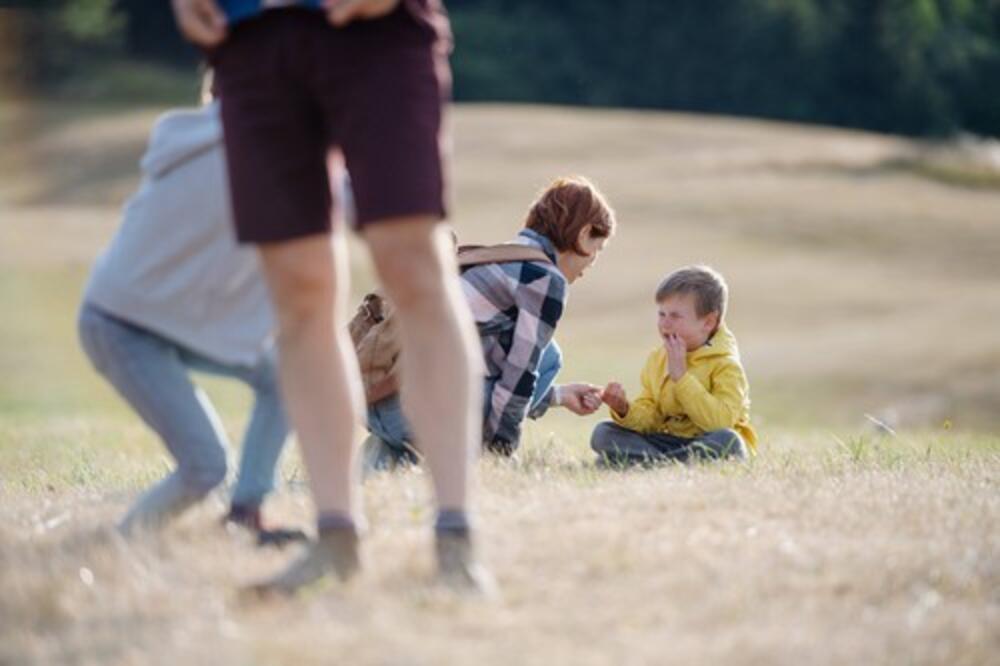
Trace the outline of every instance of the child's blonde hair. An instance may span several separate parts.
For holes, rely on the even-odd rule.
[[[656,290],[655,297],[656,303],[660,303],[667,297],[678,294],[695,294],[695,311],[699,317],[704,317],[713,312],[718,312],[720,322],[728,302],[728,287],[722,275],[712,268],[706,265],[693,265],[681,268],[672,272],[664,278]]]

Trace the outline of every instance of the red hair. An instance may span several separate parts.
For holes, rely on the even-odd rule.
[[[549,238],[559,252],[573,251],[581,255],[586,254],[579,245],[580,230],[591,224],[590,236],[596,238],[606,238],[611,236],[615,227],[615,214],[599,190],[586,178],[574,176],[557,179],[545,189],[531,207],[525,221],[525,227]]]

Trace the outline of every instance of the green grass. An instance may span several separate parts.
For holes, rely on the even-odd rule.
[[[930,180],[950,185],[975,189],[993,190],[1000,189],[1000,168],[954,160],[938,158],[931,154],[926,154],[891,161],[886,164],[886,168],[908,172]]]
[[[750,462],[611,471],[594,468],[581,444],[582,426],[531,429],[519,461],[484,461],[480,466],[485,551],[504,588],[503,599],[488,604],[458,597],[429,583],[427,475],[414,471],[376,477],[366,484],[368,570],[363,579],[348,587],[328,586],[289,602],[249,605],[233,594],[237,587],[277,569],[287,556],[253,550],[243,537],[218,530],[221,503],[215,498],[165,534],[124,543],[108,530],[136,490],[166,470],[150,436],[124,420],[91,418],[0,427],[0,474],[6,481],[0,491],[1,656],[16,663],[104,660],[142,662],[326,663],[331,654],[350,654],[352,663],[550,663],[568,660],[578,663],[802,663],[989,663],[996,649],[994,593],[997,583],[1000,442],[993,436],[965,433],[913,433],[897,438],[826,432],[771,431],[762,455]],[[285,485],[267,507],[272,519],[308,524],[308,500],[294,456],[284,467]]]
[[[761,451],[752,461],[607,472],[594,467],[587,440],[601,414],[582,419],[557,410],[527,425],[518,461],[485,460],[478,466],[484,550],[505,591],[494,604],[458,598],[430,583],[428,475],[418,470],[376,477],[365,484],[368,566],[364,579],[346,588],[333,586],[292,602],[247,606],[234,593],[239,586],[276,570],[290,555],[254,550],[246,537],[219,529],[224,491],[161,535],[124,543],[110,528],[138,492],[171,469],[165,450],[90,367],[77,346],[74,321],[89,264],[114,230],[122,197],[136,185],[135,164],[158,108],[126,109],[111,95],[91,94],[103,103],[0,106],[0,118],[31,118],[7,145],[9,157],[0,166],[0,466],[0,663],[326,663],[348,657],[353,664],[528,663],[988,664],[999,654],[1000,440],[997,434],[1000,356],[991,322],[1000,317],[996,295],[1000,194],[927,179],[911,170],[878,168],[914,147],[874,135],[695,116],[495,106],[458,107],[455,112],[455,219],[462,240],[492,242],[511,237],[535,191],[558,173],[583,172],[601,184],[618,212],[620,229],[595,267],[574,287],[560,332],[567,381],[621,381],[634,394],[644,357],[655,343],[650,292],[666,269],[709,260],[728,277],[733,296],[729,312],[749,373]],[[300,458],[290,449],[281,469],[282,485],[266,506],[269,519],[309,527],[313,516]],[[231,382],[200,377],[236,444],[246,417],[250,394]],[[354,298],[373,284],[366,256],[353,255]],[[879,434],[865,414],[892,422],[896,435]],[[119,74],[121,92],[142,83],[130,69]],[[165,99],[189,84],[164,82]]]

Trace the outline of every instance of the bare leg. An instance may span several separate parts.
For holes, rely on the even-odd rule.
[[[261,247],[260,254],[279,322],[279,365],[283,394],[300,443],[310,478],[313,497],[318,513],[337,512],[354,519],[360,506],[353,462],[353,440],[361,412],[362,396],[356,357],[343,323],[346,319],[344,308],[348,283],[345,240],[342,234],[335,234],[332,240],[324,235]]]
[[[356,357],[346,331],[344,305],[348,283],[345,240],[341,232],[332,237],[316,236],[260,247],[260,256],[279,322],[279,368],[286,407],[300,443],[320,524],[320,539],[305,556],[276,578],[257,587],[261,591],[290,592],[332,573],[345,580],[358,569],[356,522],[360,515],[359,484],[353,458],[353,439],[361,410],[362,394]],[[335,527],[324,537],[324,521],[331,524]]]
[[[458,280],[453,242],[445,226],[431,218],[404,218],[374,223],[363,230],[385,291],[396,307],[402,347],[402,403],[417,446],[424,454],[433,478],[438,510],[437,535],[438,566],[443,576],[462,585],[486,591],[493,585],[488,573],[477,563],[466,517],[470,502],[472,464],[481,446],[483,366],[479,341]]]
[[[364,234],[371,247],[374,262],[387,294],[396,307],[402,347],[401,396],[405,413],[414,433],[414,440],[426,457],[434,481],[437,502],[440,509],[462,510],[467,507],[471,464],[481,441],[481,354],[476,333],[457,278],[453,245],[443,225],[429,218],[379,222],[365,229]]]

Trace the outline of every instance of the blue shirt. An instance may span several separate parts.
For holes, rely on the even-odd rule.
[[[263,0],[219,0],[222,9],[226,15],[230,25],[257,15],[264,11]],[[321,0],[295,0],[287,6],[294,6],[307,8],[321,10]]]
[[[433,32],[437,39],[444,43],[450,52],[451,36],[450,26],[441,0],[400,0],[400,4],[420,26]],[[264,0],[218,0],[220,7],[225,14],[230,26],[259,15],[272,7],[264,7]],[[322,0],[290,0],[281,7],[296,7],[319,11],[325,11],[322,6]]]

